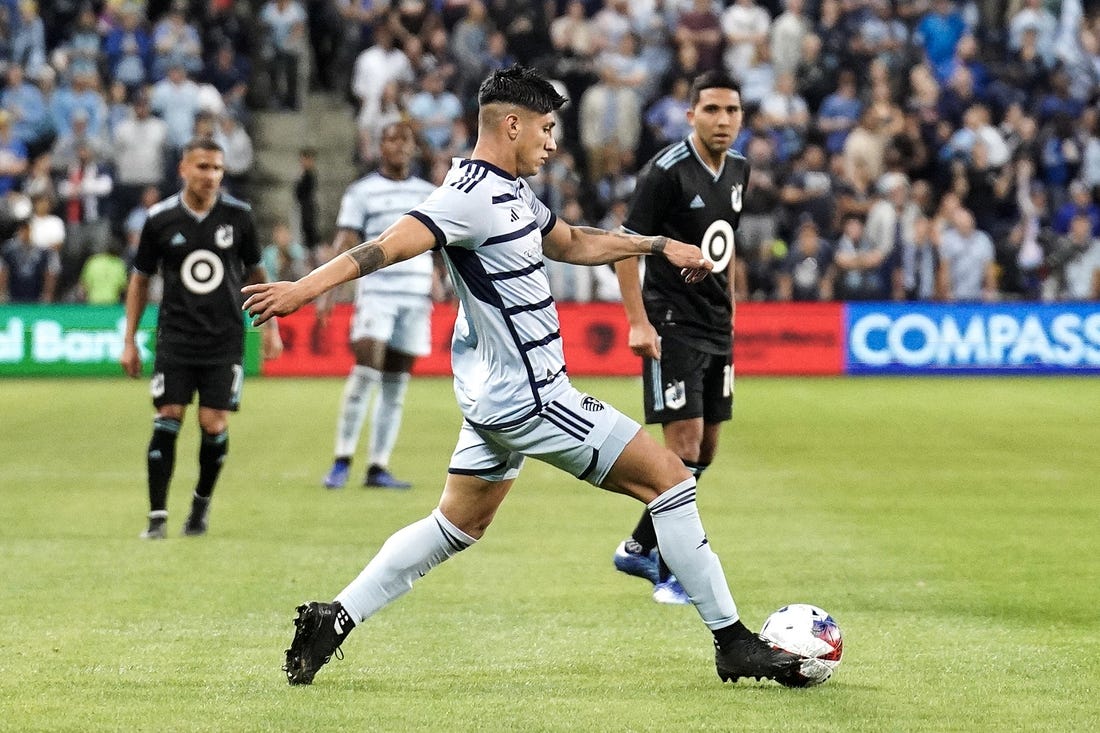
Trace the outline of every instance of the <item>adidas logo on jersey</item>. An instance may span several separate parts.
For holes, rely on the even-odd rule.
[[[692,200],[689,205],[689,208],[694,209],[704,208],[705,204],[700,195],[697,194]]]
[[[517,212],[513,209],[511,210],[510,211],[510,221],[514,222],[519,220],[519,216]]]
[[[170,245],[181,245],[186,244],[186,237],[181,233],[177,232],[170,241]]]

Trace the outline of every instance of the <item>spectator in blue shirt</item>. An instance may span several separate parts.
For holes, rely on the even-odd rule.
[[[1100,236],[1100,207],[1094,199],[1087,185],[1078,179],[1068,184],[1069,200],[1057,209],[1053,218],[1052,227],[1056,233],[1064,235],[1069,233],[1071,221],[1076,217],[1081,216],[1087,217],[1091,223],[1091,232],[1094,237]]]
[[[131,3],[125,3],[120,9],[118,25],[108,32],[103,42],[104,53],[110,78],[122,82],[132,91],[147,81],[152,64],[153,42],[143,23],[143,18],[137,7]]]
[[[916,38],[922,46],[938,80],[942,83],[946,81],[951,71],[950,63],[955,53],[957,44],[966,32],[965,22],[955,6],[954,0],[935,0],[932,10],[923,17],[917,25]]]
[[[857,124],[862,110],[862,104],[857,95],[856,77],[853,71],[846,69],[840,72],[836,91],[826,97],[822,104],[817,116],[817,128],[826,133],[825,147],[829,154],[841,152],[849,131]]]
[[[25,79],[23,68],[18,64],[11,64],[8,68],[6,86],[0,94],[0,106],[11,114],[14,135],[27,146],[28,154],[36,153],[48,148],[55,134],[53,122],[40,88]]]

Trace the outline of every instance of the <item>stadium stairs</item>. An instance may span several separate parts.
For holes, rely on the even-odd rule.
[[[251,196],[262,244],[268,244],[272,226],[279,217],[287,219],[300,242],[298,206],[294,196],[294,186],[300,174],[299,152],[302,147],[314,147],[317,152],[317,201],[319,209],[318,227],[323,240],[330,243],[334,234],[334,224],[343,190],[359,175],[353,160],[356,130],[353,115],[346,100],[337,92],[309,91],[304,93],[301,112],[259,110],[254,113],[253,140],[255,157]]]

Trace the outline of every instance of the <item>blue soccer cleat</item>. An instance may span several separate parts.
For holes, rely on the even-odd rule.
[[[689,605],[692,603],[688,595],[678,580],[674,576],[670,576],[667,580],[656,583],[653,592],[653,598],[655,602],[670,605]]]
[[[638,542],[632,539],[627,539],[618,546],[613,557],[614,566],[618,570],[629,575],[643,578],[656,585],[659,580],[658,562],[656,548],[645,554]]]
[[[403,490],[410,489],[413,484],[398,479],[391,474],[386,468],[375,464],[370,466],[367,472],[364,482],[364,487],[381,488]]]
[[[328,489],[340,489],[344,487],[347,482],[349,475],[350,462],[345,459],[337,459],[323,480],[323,486]]]

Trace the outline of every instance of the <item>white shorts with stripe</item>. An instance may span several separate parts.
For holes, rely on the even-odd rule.
[[[519,425],[501,430],[478,428],[464,421],[448,470],[452,474],[473,475],[489,481],[498,481],[517,478],[526,456],[543,461],[595,486],[600,486],[625,447],[641,428],[640,424],[609,405],[570,386],[544,407],[541,412]]]
[[[431,353],[431,339],[430,322],[432,307],[430,299],[420,296],[384,295],[380,294],[357,302],[350,326],[350,341],[369,339],[385,343],[393,350],[414,356],[425,356]]]

